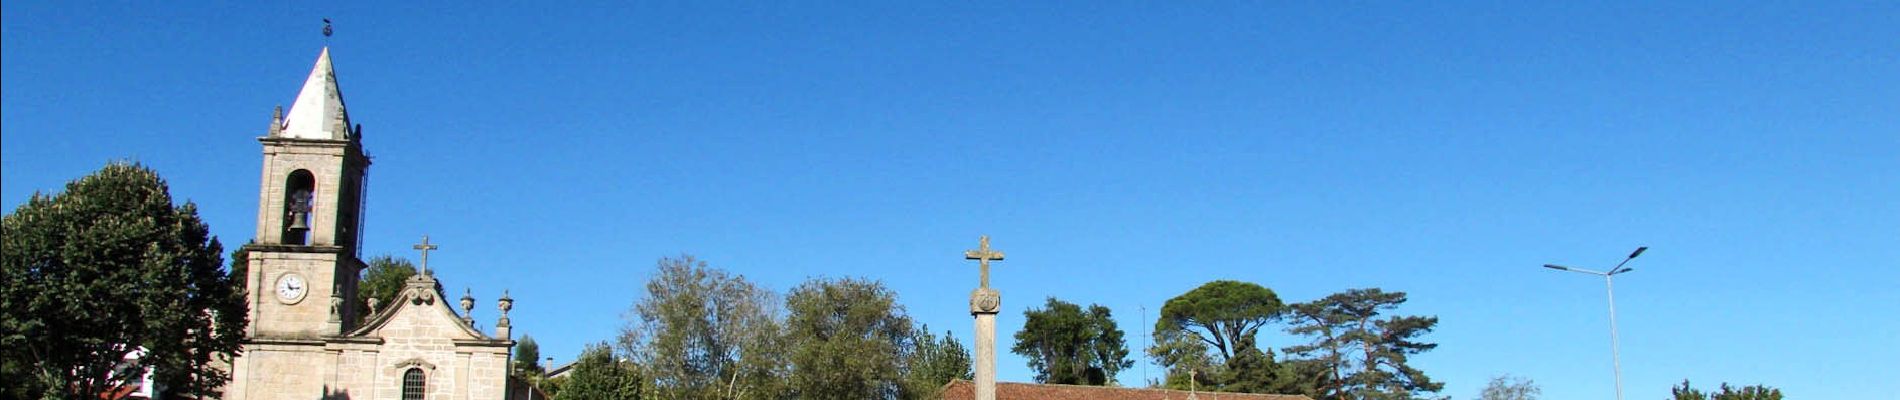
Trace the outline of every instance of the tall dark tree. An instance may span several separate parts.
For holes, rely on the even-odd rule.
[[[1310,380],[1313,387],[1309,395],[1320,400],[1339,398],[1353,364],[1349,356],[1353,343],[1346,337],[1353,320],[1352,316],[1323,300],[1317,300],[1312,302],[1293,304],[1291,308],[1289,333],[1312,338],[1310,343],[1292,346],[1283,349],[1291,356],[1295,356],[1319,370],[1317,376]]]
[[[165,388],[164,397],[216,397],[229,375],[213,365],[237,354],[246,322],[246,302],[223,266],[221,246],[198,216],[195,204],[174,205],[165,182],[153,171],[137,164],[112,163],[99,171],[67,184],[64,192],[50,196],[36,193],[24,205],[0,219],[0,308],[0,371],[1,393],[13,397],[96,398],[140,375],[121,373],[122,368],[151,371],[153,380]],[[128,353],[143,353],[124,366]]]
[[[544,367],[540,363],[540,357],[538,345],[531,336],[523,334],[514,349],[515,353],[510,369],[510,374],[517,377],[531,381],[538,381],[544,371]]]
[[[877,281],[846,278],[833,280],[813,279],[793,288],[786,297],[787,318],[785,322],[786,338],[792,370],[789,382],[795,397],[823,399],[894,399],[899,397],[902,385],[900,369],[912,345],[913,333],[910,319],[896,300],[896,293]]]
[[[1271,351],[1251,346],[1244,348],[1230,360],[1222,371],[1217,371],[1213,378],[1219,385],[1221,391],[1245,393],[1301,394],[1310,393],[1314,385],[1314,370],[1306,364],[1295,361],[1279,362]]]
[[[552,396],[556,400],[608,400],[639,399],[642,395],[644,379],[637,368],[628,361],[617,358],[606,343],[587,346],[574,365],[573,369]]]
[[[1116,325],[1108,308],[1092,303],[1085,312],[1079,305],[1050,297],[1043,308],[1025,310],[1025,327],[1015,335],[1016,342],[1011,352],[1024,356],[1032,370],[1037,371],[1036,380],[1043,383],[1066,384],[1106,385],[1114,382],[1115,375],[1121,370],[1133,365],[1133,360],[1129,359],[1123,332]]]
[[[230,278],[235,289],[241,291],[245,289],[248,279],[248,251],[241,247],[232,251],[227,269],[227,274]]]
[[[972,358],[968,349],[955,339],[952,331],[946,331],[942,338],[931,334],[927,325],[914,329],[915,335],[912,340],[913,347],[904,363],[903,378],[904,385],[902,399],[923,400],[936,399],[940,387],[954,379],[973,380]]]
[[[1436,344],[1418,341],[1419,337],[1431,331],[1438,321],[1436,317],[1408,316],[1383,316],[1408,300],[1404,292],[1386,292],[1376,288],[1353,289],[1294,307],[1294,323],[1289,332],[1314,338],[1312,343],[1286,348],[1287,352],[1328,366],[1327,385],[1315,389],[1319,399],[1412,399],[1442,390],[1443,386],[1409,364],[1409,357],[1435,348]]]

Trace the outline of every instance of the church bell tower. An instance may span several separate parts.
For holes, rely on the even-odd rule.
[[[280,108],[275,112],[266,135],[258,139],[263,145],[263,162],[255,240],[243,248],[248,252],[247,295],[250,303],[248,337],[254,339],[307,340],[343,334],[358,320],[352,302],[357,289],[358,274],[366,265],[359,259],[365,182],[370,160],[361,147],[361,126],[351,125],[326,46],[287,114]]]

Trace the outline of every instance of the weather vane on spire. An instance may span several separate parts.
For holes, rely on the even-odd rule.
[[[333,35],[333,31],[331,23],[331,20],[327,18],[323,18],[322,20],[324,24],[322,32],[323,36],[325,36],[326,40]]]

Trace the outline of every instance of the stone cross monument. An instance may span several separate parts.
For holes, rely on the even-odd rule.
[[[431,244],[427,235],[423,235],[421,243],[412,246],[413,249],[420,251],[421,257],[420,268],[419,275],[428,275],[428,255],[429,251],[439,249],[439,245]]]
[[[995,343],[995,318],[1000,306],[1000,292],[989,287],[989,265],[991,261],[999,261],[1004,259],[1004,253],[989,248],[989,239],[986,235],[980,237],[979,249],[966,251],[965,256],[967,260],[978,260],[980,268],[980,286],[971,293],[970,310],[975,319],[975,400],[996,400]]]

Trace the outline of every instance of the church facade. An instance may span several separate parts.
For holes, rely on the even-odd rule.
[[[359,314],[356,299],[360,276],[366,265],[360,258],[366,178],[371,159],[362,147],[360,125],[352,125],[339,90],[329,51],[325,47],[288,113],[277,112],[263,138],[263,164],[255,240],[243,248],[248,257],[246,285],[250,321],[241,353],[231,361],[231,380],[223,390],[229,399],[386,399],[419,400],[505,399],[512,390],[507,367],[513,344],[507,312],[513,301],[504,293],[497,303],[500,314],[492,336],[473,324],[473,296],[450,300],[428,270],[425,237],[422,270],[392,299],[369,300],[367,313]]]

